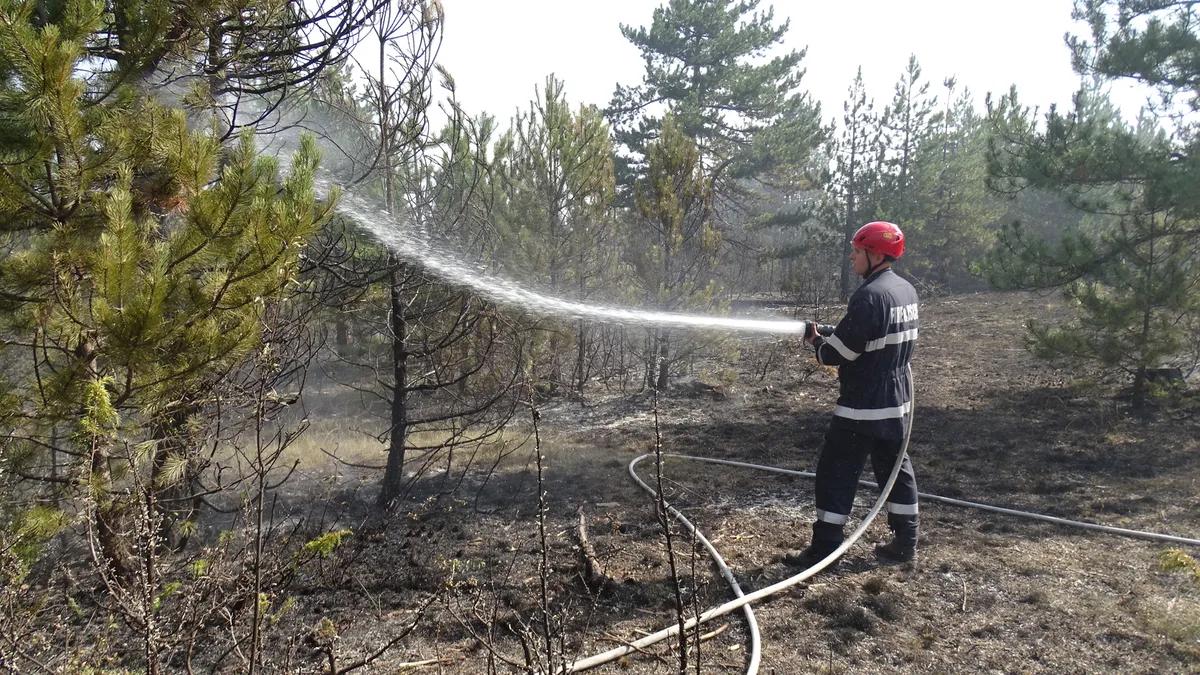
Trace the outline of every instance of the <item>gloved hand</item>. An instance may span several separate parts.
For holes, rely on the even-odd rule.
[[[808,321],[805,328],[805,334],[804,341],[810,344],[813,344],[816,336],[819,335],[823,337],[827,337],[833,335],[836,327],[831,325],[813,323]]]

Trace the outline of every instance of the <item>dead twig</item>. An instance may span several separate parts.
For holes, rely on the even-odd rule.
[[[416,611],[414,619],[399,633],[370,654],[344,667],[336,668],[332,646],[328,651],[329,659],[329,672],[333,675],[342,675],[370,665],[380,658],[388,651],[404,639],[414,631],[430,606],[438,598],[437,594],[431,594]],[[429,663],[440,662],[435,659]]]
[[[588,537],[585,516],[582,505],[578,510],[579,517],[577,531],[580,547],[580,554],[583,560],[584,579],[589,589],[596,593],[604,593],[609,591],[614,584],[613,580],[606,574],[597,559],[595,550]]]
[[[729,624],[727,623],[714,630],[701,636],[700,639],[703,642],[711,639],[716,637],[721,634],[729,628]]]

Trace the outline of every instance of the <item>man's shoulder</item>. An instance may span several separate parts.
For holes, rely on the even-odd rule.
[[[916,298],[916,290],[908,280],[888,268],[883,270],[861,285],[851,298],[851,302],[858,299],[886,296],[898,293],[909,294]]]
[[[869,282],[860,286],[851,296],[848,303],[848,306],[851,310],[857,306],[878,304],[883,296],[882,289]]]
[[[917,291],[909,281],[890,268],[879,275],[876,292],[893,296],[898,298],[902,298],[905,302],[916,302],[918,298]]]

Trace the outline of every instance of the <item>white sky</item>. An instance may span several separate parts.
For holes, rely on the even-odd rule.
[[[987,92],[1003,93],[1015,82],[1025,105],[1068,104],[1080,81],[1071,69],[1064,33],[1084,33],[1087,27],[1070,19],[1072,0],[852,0],[840,3],[793,0],[761,0],[760,9],[774,5],[776,24],[790,18],[786,47],[809,50],[801,65],[808,70],[801,83],[821,105],[824,118],[840,117],[845,93],[859,65],[877,106],[886,105],[911,53],[916,55],[933,92],[940,93],[944,77],[955,75],[960,87],[969,87],[980,110]],[[495,115],[503,129],[517,107],[525,108],[550,72],[563,81],[569,102],[607,105],[617,84],[639,84],[645,69],[638,50],[620,34],[619,23],[648,27],[660,0],[442,0],[445,13],[445,33],[440,59],[456,80],[458,98],[470,113],[485,111]],[[1122,86],[1114,96],[1129,114],[1135,113],[1143,98]]]

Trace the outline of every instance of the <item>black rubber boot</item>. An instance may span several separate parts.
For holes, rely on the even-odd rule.
[[[785,565],[802,569],[811,567],[826,557],[839,547],[844,539],[844,535],[841,527],[818,521],[813,524],[813,540],[805,549],[797,551],[790,551],[784,555],[783,560]],[[835,561],[825,569],[833,569],[841,559]]]
[[[820,542],[814,542],[802,550],[787,552],[781,559],[786,566],[804,569],[810,568],[829,555],[837,548],[838,544],[830,546]],[[832,563],[824,569],[831,569],[837,566],[840,561],[840,558]]]
[[[876,555],[882,559],[892,562],[905,563],[916,562],[917,552],[919,519],[917,515],[901,515],[888,513],[888,520],[889,527],[893,533],[893,538],[889,543],[877,546],[875,550]]]

